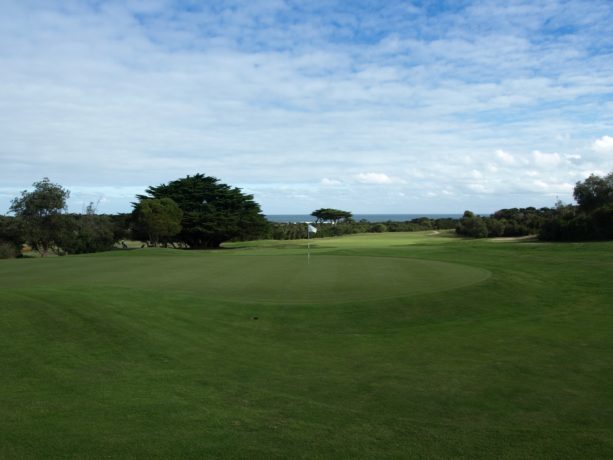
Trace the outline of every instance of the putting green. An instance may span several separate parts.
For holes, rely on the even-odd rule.
[[[186,256],[179,251],[175,253],[143,256],[137,253],[119,257],[75,257],[17,261],[0,264],[0,288],[31,288],[76,289],[94,287],[126,287],[156,291],[179,291],[195,293],[209,299],[255,302],[288,303],[321,303],[354,301],[401,297],[463,287],[486,279],[491,274],[486,270],[459,264],[405,258],[321,255],[312,256],[307,264],[307,256],[289,255],[277,256],[192,253]]]

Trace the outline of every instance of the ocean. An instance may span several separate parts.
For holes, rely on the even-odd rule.
[[[352,218],[356,221],[365,220],[371,222],[397,221],[398,222],[409,221],[416,218],[425,217],[432,219],[447,218],[460,218],[463,214],[354,214]],[[281,214],[277,215],[266,215],[267,219],[272,222],[282,223],[295,222],[308,222],[316,220],[313,216],[305,214]]]

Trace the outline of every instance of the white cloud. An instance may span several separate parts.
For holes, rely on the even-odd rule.
[[[549,188],[549,184],[541,180],[536,180],[532,182],[534,186],[539,189],[546,190]]]
[[[535,189],[552,196],[563,194],[568,194],[572,192],[574,185],[569,183],[559,182],[549,182],[541,180],[536,180],[532,182]]]
[[[322,180],[321,178],[320,184],[325,187],[333,187],[342,185],[342,183],[340,180],[327,178],[323,178]]]
[[[562,160],[561,156],[557,153],[544,153],[536,150],[532,152],[532,154],[534,163],[539,167],[546,168],[552,168],[556,167],[560,164]]]
[[[234,185],[256,184],[254,193],[265,209],[292,212],[296,201],[275,185],[294,186],[308,206],[317,205],[331,186],[340,207],[361,211],[365,205],[357,184],[395,185],[372,190],[372,210],[400,188],[406,196],[399,209],[410,210],[410,197],[423,193],[423,207],[470,207],[473,195],[462,195],[469,181],[491,193],[479,205],[494,209],[506,205],[547,205],[550,201],[518,170],[531,169],[554,183],[564,184],[573,171],[611,170],[613,137],[601,135],[610,125],[613,64],[607,50],[613,6],[606,2],[520,2],[502,6],[495,2],[466,2],[452,10],[406,7],[389,1],[375,11],[350,2],[308,2],[298,8],[279,0],[222,3],[198,2],[192,9],[164,0],[131,0],[127,2],[50,2],[32,0],[8,2],[0,18],[0,140],[0,183],[8,189],[21,190],[44,175],[75,191],[86,186],[92,197],[105,196],[122,210],[130,210],[128,194],[105,188],[155,185],[200,171]],[[355,28],[358,23],[365,36],[380,36],[377,44],[361,39]],[[7,208],[10,198],[0,192],[0,212]],[[560,36],[557,28],[571,31]],[[428,199],[424,189],[437,196]],[[573,152],[568,155],[541,152]]]
[[[514,156],[511,154],[501,149],[497,149],[495,152],[496,157],[499,159],[501,163],[508,165],[515,165],[517,162]]]
[[[479,193],[485,193],[489,190],[488,189],[485,185],[477,183],[471,183],[473,184],[468,184],[467,188],[474,192]]]
[[[593,142],[592,147],[593,150],[598,153],[613,153],[613,137],[606,135],[598,139]]]
[[[380,185],[387,184],[391,184],[395,182],[399,182],[399,180],[391,177],[384,173],[370,172],[365,173],[360,173],[355,175],[354,177],[357,182],[364,184],[376,184]]]

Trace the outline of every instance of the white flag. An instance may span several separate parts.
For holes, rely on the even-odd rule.
[[[311,233],[317,233],[317,229],[313,226],[309,224],[308,225],[308,232]]]

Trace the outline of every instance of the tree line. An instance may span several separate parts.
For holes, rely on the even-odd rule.
[[[559,201],[551,208],[522,208],[502,209],[488,217],[479,216],[470,211],[466,211],[455,229],[459,235],[476,238],[512,236],[537,235],[540,240],[547,241],[589,241],[613,239],[613,171],[606,176],[590,175],[587,179],[576,183],[573,193],[577,205],[565,204]]]
[[[133,212],[128,214],[100,215],[92,202],[82,214],[67,213],[67,201],[71,192],[46,178],[33,184],[33,191],[24,191],[12,200],[10,211],[14,216],[0,216],[0,258],[18,257],[24,243],[44,256],[52,252],[59,255],[96,252],[110,250],[123,240],[139,240],[150,246],[160,245],[194,249],[217,248],[224,242],[266,238],[285,240],[308,237],[305,223],[272,223],[267,220],[252,196],[213,177],[197,174],[156,186],[150,186],[133,204]],[[547,241],[579,241],[613,239],[613,172],[603,177],[593,175],[577,183],[573,194],[577,205],[558,203],[552,208],[520,208],[502,209],[485,218],[467,210],[460,219],[430,219],[425,217],[402,222],[391,221],[374,223],[363,220],[355,221],[351,212],[325,207],[312,212],[318,232],[310,237],[319,238],[369,232],[373,233],[455,229],[457,234],[474,238],[533,235]]]
[[[47,178],[33,184],[33,191],[22,191],[20,196],[12,200],[10,210],[14,217],[0,216],[0,258],[19,256],[22,244],[27,244],[43,257],[52,252],[58,255],[86,253],[110,250],[119,242],[126,239],[140,240],[151,246],[166,245],[193,249],[218,248],[223,241],[254,239],[266,237],[270,225],[251,195],[245,194],[239,189],[220,182],[218,178],[198,174],[160,185],[149,187],[144,195],[138,195],[131,214],[98,215],[92,203],[83,214],[66,213],[70,192],[58,184],[54,184]]]
[[[402,232],[406,232],[453,229],[457,226],[458,219],[450,218],[442,218],[432,219],[424,217],[414,219],[405,221],[396,221],[372,222],[365,220],[356,221],[350,218],[348,218],[336,223],[332,222],[325,222],[315,223],[318,232],[310,235],[310,238],[321,238],[363,233]],[[279,240],[289,240],[294,239],[307,238],[307,226],[303,223],[270,223],[270,227],[269,238]]]

